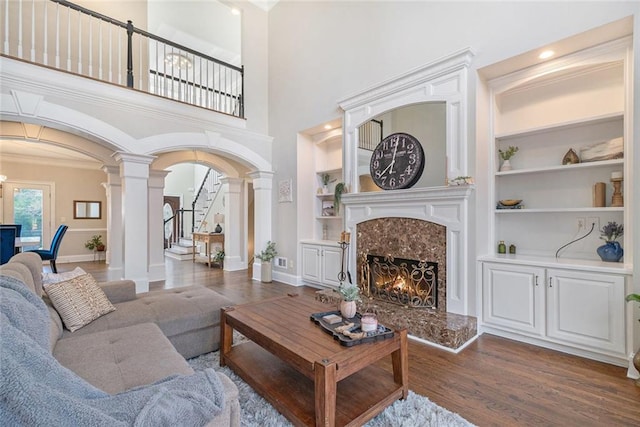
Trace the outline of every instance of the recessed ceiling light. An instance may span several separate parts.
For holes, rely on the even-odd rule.
[[[332,129],[332,126],[330,124],[326,124],[325,126],[324,124],[324,129],[328,130]]]
[[[539,54],[539,59],[546,59],[552,57],[555,53],[554,51],[550,50],[546,50]]]
[[[241,13],[239,9],[234,7],[234,8],[231,9],[232,16],[233,15],[240,15],[240,13]]]

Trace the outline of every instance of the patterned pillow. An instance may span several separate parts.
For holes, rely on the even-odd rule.
[[[77,266],[74,270],[66,272],[58,273],[42,273],[42,282],[43,286],[50,284],[56,283],[70,279],[87,273],[81,268]]]
[[[44,289],[56,310],[59,314],[67,328],[72,332],[79,329],[105,314],[114,311],[115,309],[95,280],[90,274],[86,273],[85,274],[57,283],[46,285]]]

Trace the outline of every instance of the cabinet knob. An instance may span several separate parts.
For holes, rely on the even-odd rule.
[[[538,279],[539,276],[537,275],[535,275],[535,286],[539,286]]]
[[[549,286],[551,289],[552,285],[552,277],[549,277]]]

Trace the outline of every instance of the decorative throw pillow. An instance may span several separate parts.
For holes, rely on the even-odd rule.
[[[68,272],[58,273],[42,273],[42,282],[43,286],[50,284],[56,283],[70,279],[87,273],[81,268],[77,267],[73,270]]]
[[[72,332],[81,328],[103,315],[115,310],[115,308],[108,299],[91,274],[86,273],[79,276],[57,283],[46,285],[44,289],[62,320],[66,327]]]

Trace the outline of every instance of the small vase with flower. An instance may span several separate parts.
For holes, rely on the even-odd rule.
[[[622,257],[624,252],[617,239],[623,235],[623,224],[618,225],[616,222],[608,222],[601,230],[601,239],[605,240],[605,244],[597,248],[597,252],[601,259],[606,262],[619,262]]]

